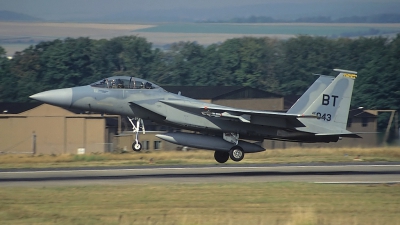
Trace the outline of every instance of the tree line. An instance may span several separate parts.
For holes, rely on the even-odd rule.
[[[105,77],[117,75],[124,75],[140,77],[162,85],[249,86],[286,95],[301,95],[316,78],[312,73],[335,75],[332,68],[338,68],[358,71],[359,75],[356,80],[352,103],[353,107],[400,110],[400,34],[393,38],[377,37],[352,39],[344,38],[332,39],[324,37],[300,36],[286,40],[279,40],[266,37],[259,38],[249,37],[228,39],[222,43],[204,46],[194,42],[182,42],[171,44],[168,50],[155,49],[145,38],[134,36],[119,37],[108,40],[95,40],[87,38],[72,38],[43,42],[16,53],[11,60],[7,59],[5,50],[0,46],[0,102],[29,102],[28,96],[41,91],[89,84]]]

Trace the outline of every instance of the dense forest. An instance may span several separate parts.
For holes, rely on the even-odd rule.
[[[119,37],[109,40],[94,40],[87,38],[70,38],[39,43],[17,53],[11,60],[7,59],[4,49],[0,47],[0,102],[29,102],[28,96],[45,90],[89,84],[102,78],[117,75],[131,75],[147,79],[162,85],[200,85],[223,86],[250,86],[268,91],[290,95],[303,93],[316,78],[312,73],[335,75],[331,69],[338,68],[358,71],[352,103],[353,107],[359,107],[379,109],[400,109],[400,35],[391,39],[382,37],[350,39],[346,38],[331,39],[323,37],[300,36],[286,40],[247,37],[230,39],[222,43],[205,46],[192,42],[183,42],[172,44],[168,50],[153,49],[152,44],[142,37],[132,36]]]

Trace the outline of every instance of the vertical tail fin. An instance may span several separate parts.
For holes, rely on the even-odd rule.
[[[327,130],[346,130],[346,128],[354,83],[354,81],[357,76],[357,72],[347,70],[335,69],[333,70],[339,72],[339,74],[333,81],[315,100],[304,112],[305,115],[314,114],[318,116],[318,120],[315,120],[311,123]]]
[[[313,102],[329,85],[333,80],[335,78],[331,76],[320,75],[319,77],[308,89],[295,103],[287,112],[287,113],[294,114],[300,114],[304,112]]]

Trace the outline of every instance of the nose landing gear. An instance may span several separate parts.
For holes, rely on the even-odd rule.
[[[140,118],[136,118],[132,119],[128,117],[128,119],[132,125],[133,132],[135,133],[135,142],[133,142],[132,147],[133,151],[137,151],[137,152],[141,150],[142,148],[142,144],[139,142],[138,137],[141,128],[144,135],[145,133],[145,129],[143,120]],[[136,120],[136,127],[133,121],[134,120]]]

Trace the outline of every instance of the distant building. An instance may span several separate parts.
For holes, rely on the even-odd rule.
[[[118,126],[119,116],[103,116],[99,114],[80,114],[75,111],[68,110],[58,107],[45,104],[15,104],[0,103],[0,108],[3,114],[0,114],[0,152],[30,153],[34,151],[38,154],[76,154],[79,148],[88,153],[93,152],[105,152],[112,151],[114,147],[112,142],[114,135],[118,133]],[[28,105],[33,108],[27,109]]]

